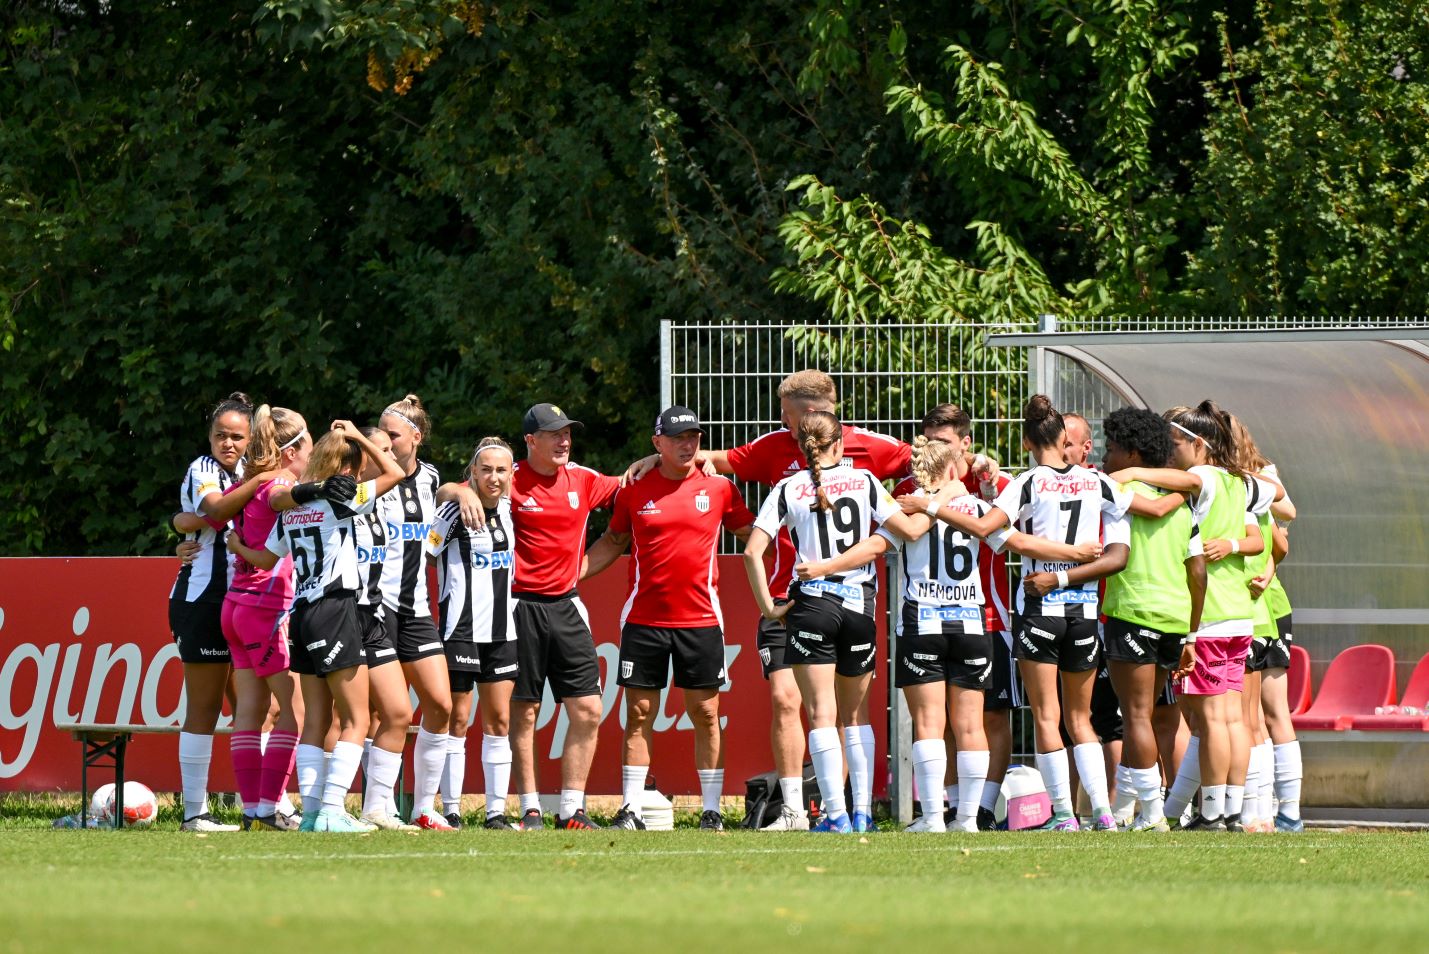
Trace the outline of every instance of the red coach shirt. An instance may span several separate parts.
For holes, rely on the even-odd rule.
[[[698,628],[724,625],[718,595],[717,548],[721,526],[732,531],[752,524],[754,516],[731,481],[722,477],[709,477],[699,471],[682,480],[668,479],[655,469],[619,492],[614,501],[610,531],[632,535],[631,592],[622,612],[621,622],[655,627]]]
[[[984,559],[979,561],[982,588],[985,595],[984,614],[984,628],[988,633],[1010,631],[1010,582],[1007,567],[1007,549],[995,553],[989,547]],[[970,469],[961,480],[967,492],[975,496],[981,496],[979,482]],[[918,488],[914,477],[908,476],[895,489],[893,494],[895,498],[911,493]],[[995,481],[995,492],[999,493],[1011,482],[1005,474],[999,472]]]
[[[591,510],[610,505],[619,486],[618,479],[570,462],[550,476],[540,475],[526,461],[515,464],[511,485],[512,513],[516,536],[515,547],[516,569],[513,592],[558,596],[575,591],[585,546],[586,527]]]
[[[765,434],[752,442],[730,450],[726,456],[735,475],[741,480],[773,485],[808,466],[794,434],[786,428]],[[871,471],[879,480],[895,479],[909,472],[911,447],[902,441],[857,427],[843,425],[844,465]],[[787,530],[782,528],[777,539],[775,562],[770,578],[771,597],[786,598],[797,557]]]

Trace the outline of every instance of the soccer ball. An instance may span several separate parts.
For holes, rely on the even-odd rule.
[[[124,817],[123,822],[125,826],[147,826],[155,820],[158,809],[156,797],[152,790],[140,782],[126,780],[124,791]],[[115,785],[107,782],[96,790],[90,803],[90,814],[102,824],[112,826],[115,819]]]

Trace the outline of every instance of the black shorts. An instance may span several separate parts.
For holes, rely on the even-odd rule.
[[[330,674],[366,664],[363,643],[363,626],[354,595],[329,595],[312,602],[304,601],[296,604],[289,622],[292,662],[290,668],[299,673],[324,677]]]
[[[1139,624],[1108,617],[1103,627],[1103,650],[1109,660],[1132,664],[1154,664],[1164,669],[1175,669],[1179,662],[1182,640],[1185,634],[1170,634]]]
[[[601,694],[599,662],[584,607],[575,593],[557,597],[522,594],[518,596],[514,614],[517,635],[518,669],[512,698],[528,702],[540,702],[548,680],[555,700]]]
[[[1006,711],[1023,706],[1023,691],[1021,679],[1015,664],[1010,632],[1002,631],[991,633],[992,671],[984,691],[984,711]]]
[[[184,663],[200,663],[229,664],[231,660],[227,641],[223,635],[221,623],[223,602],[189,602],[172,598],[169,602],[169,620],[172,636],[178,647],[180,660]]]
[[[769,620],[761,616],[757,631],[757,647],[761,661],[764,676],[767,680],[772,672],[790,669],[787,657],[787,631],[783,621]],[[777,606],[784,606],[790,601],[786,598],[776,598],[773,603]]]
[[[1156,699],[1155,706],[1175,706],[1178,700],[1178,696],[1175,687],[1175,680],[1168,677],[1164,680],[1161,690]]]
[[[519,669],[517,641],[513,639],[493,643],[469,643],[461,645],[473,650],[479,662],[478,668],[448,669],[452,692],[472,692],[477,685],[516,680]]]
[[[1104,658],[1099,664],[1094,680],[1090,708],[1090,724],[1100,743],[1104,745],[1122,740],[1124,727],[1118,701]]]
[[[905,625],[898,639],[895,684],[897,688],[934,683],[945,683],[969,690],[984,691],[990,679],[993,667],[994,642],[1001,643],[1000,639],[989,634],[965,632],[963,622],[951,621],[942,624],[942,631],[935,634],[917,633],[916,627]]]
[[[389,637],[396,650],[397,659],[401,662],[408,663],[432,656],[445,654],[444,646],[432,617],[404,615],[388,606],[384,606],[384,617]]]
[[[1277,669],[1288,669],[1290,665],[1290,648],[1293,642],[1291,627],[1291,613],[1276,619],[1278,637],[1268,641],[1262,650],[1252,641],[1252,657],[1260,656],[1254,660],[1259,668],[1251,669],[1251,659],[1247,663],[1247,671],[1263,671]]]
[[[788,638],[787,661],[793,665],[834,664],[838,676],[857,677],[873,672],[877,655],[876,627],[873,617],[846,609],[838,600],[820,597],[795,599],[785,621]]]
[[[1099,654],[1098,622],[1094,619],[1035,616],[1019,617],[1014,643],[1015,659],[1057,665],[1060,671],[1075,673],[1090,671],[1096,667]]]
[[[369,668],[374,668],[397,661],[397,654],[392,635],[385,620],[386,615],[393,615],[393,612],[380,605],[358,604],[359,620],[362,626],[364,654]]]
[[[684,628],[656,627],[627,623],[622,629],[619,651],[619,668],[618,685],[646,689],[661,689],[665,687],[672,667],[674,686],[683,689],[717,689],[725,683],[725,649],[722,630],[718,627]]]

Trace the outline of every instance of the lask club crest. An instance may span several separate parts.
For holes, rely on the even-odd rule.
[[[694,501],[696,510],[701,513],[707,513],[710,509],[710,499],[706,492],[702,491],[695,496]]]
[[[574,491],[567,492],[567,497],[569,504],[572,509],[579,509],[579,497],[578,493]]]

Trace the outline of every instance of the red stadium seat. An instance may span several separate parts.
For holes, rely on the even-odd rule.
[[[1298,715],[1308,710],[1312,701],[1313,693],[1310,657],[1307,650],[1297,644],[1290,647],[1290,662],[1287,679],[1289,708],[1292,715]]]
[[[1429,653],[1419,661],[1412,673],[1400,702],[1400,706],[1413,707],[1420,711],[1421,715],[1375,715],[1371,714],[1355,716],[1350,727],[1359,730],[1414,730],[1429,731],[1429,715],[1423,714],[1429,711]]]
[[[1292,723],[1297,730],[1343,730],[1348,728],[1355,716],[1373,714],[1376,707],[1394,704],[1395,698],[1394,655],[1387,647],[1371,644],[1349,647],[1334,659],[1325,675],[1319,692],[1310,708],[1302,714],[1292,716]]]

